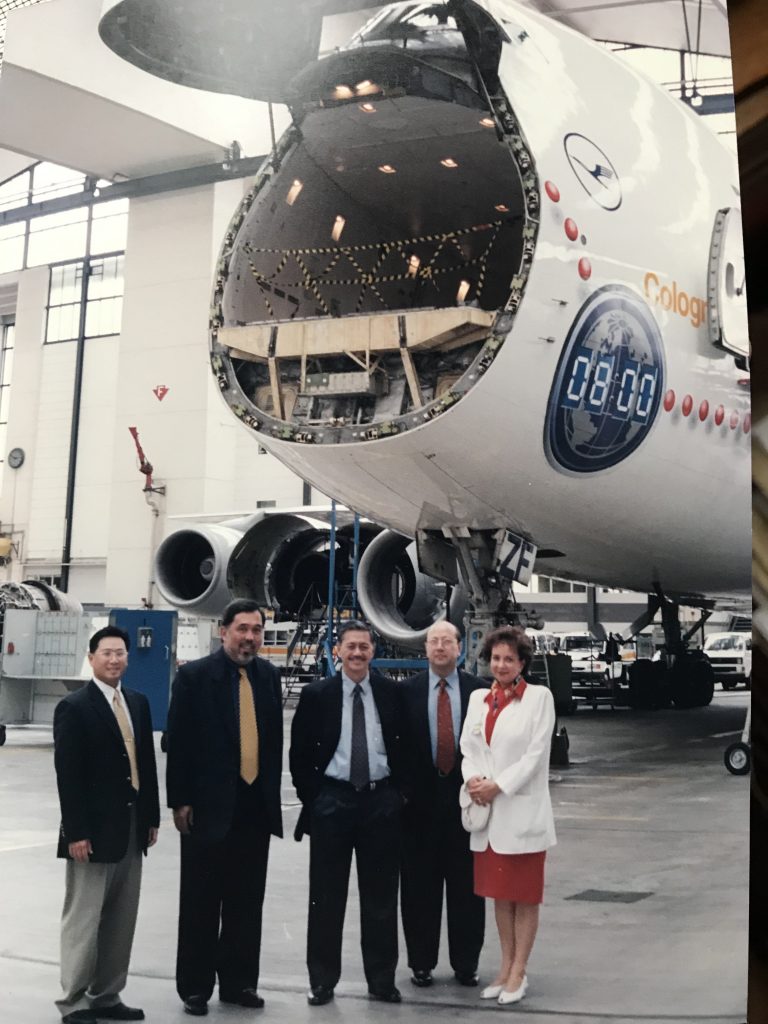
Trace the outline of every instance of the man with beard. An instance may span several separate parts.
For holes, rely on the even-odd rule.
[[[264,1005],[258,986],[263,905],[270,835],[282,836],[280,793],[282,762],[282,712],[279,670],[256,655],[262,643],[264,619],[256,602],[238,599],[225,608],[220,631],[222,646],[216,653],[180,667],[174,686],[168,721],[167,796],[181,840],[181,877],[176,982],[186,1013],[204,1016],[218,974],[219,1001],[258,1009]]]

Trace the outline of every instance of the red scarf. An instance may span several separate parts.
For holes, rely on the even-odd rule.
[[[491,738],[496,721],[501,711],[512,701],[521,699],[528,685],[520,675],[514,685],[507,687],[503,687],[495,680],[485,700],[489,707],[485,723],[486,742],[490,744]]]

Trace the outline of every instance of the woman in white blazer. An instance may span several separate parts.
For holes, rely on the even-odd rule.
[[[533,646],[522,629],[515,627],[501,627],[487,635],[480,657],[489,663],[494,680],[491,689],[472,692],[461,737],[462,769],[468,795],[475,804],[491,807],[486,826],[470,833],[470,846],[474,853],[475,893],[493,899],[501,949],[501,965],[494,981],[481,992],[481,999],[495,998],[502,1004],[519,1002],[528,988],[526,966],[537,932],[543,889],[545,851],[556,843],[549,789],[549,753],[555,717],[553,698],[547,687],[527,684],[523,677],[532,657]]]

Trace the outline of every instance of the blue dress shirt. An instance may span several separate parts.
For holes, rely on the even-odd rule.
[[[326,776],[343,781],[349,781],[350,775],[352,727],[352,706],[355,686],[360,685],[365,716],[366,734],[370,780],[375,781],[388,777],[390,773],[380,720],[373,695],[369,676],[357,684],[342,672],[342,715],[340,739],[336,750],[325,771]]]
[[[446,676],[440,676],[430,668],[429,673],[428,706],[428,716],[433,763],[435,761],[437,752],[437,701],[440,690],[439,685],[439,679],[445,678],[447,684],[446,688],[451,704],[455,747],[458,749],[458,745],[460,733],[461,701],[458,669],[454,670]]]

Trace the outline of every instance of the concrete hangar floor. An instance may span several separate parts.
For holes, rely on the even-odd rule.
[[[748,778],[730,775],[723,766],[722,752],[742,731],[749,694],[742,690],[723,694],[718,688],[712,706],[685,713],[581,710],[569,720],[571,768],[552,770],[552,790],[559,844],[549,855],[542,924],[530,966],[530,990],[525,1002],[509,1010],[521,1024],[741,1024],[746,1018],[748,829]],[[63,864],[54,858],[58,819],[50,729],[25,727],[9,729],[7,744],[0,749],[0,1000],[0,1019],[18,1024],[55,1022],[57,1015],[52,1001],[58,993],[58,928],[63,892]],[[402,940],[397,980],[405,1001],[397,1008],[367,1001],[359,950],[359,920],[356,893],[351,885],[345,933],[343,973],[335,1001],[322,1009],[307,1006],[305,961],[308,846],[291,838],[299,808],[287,773],[282,791],[287,839],[273,842],[265,908],[261,990],[269,1019],[275,1022],[477,1020],[504,1009],[480,1003],[477,989],[460,988],[453,980],[443,942],[434,988],[423,990],[410,985]],[[139,923],[125,998],[158,1024],[185,1019],[174,985],[178,879],[178,842],[166,810],[159,842],[145,863]],[[488,982],[497,965],[497,934],[490,905],[480,980]],[[214,995],[210,1020],[251,1020],[255,1011],[220,1005]]]

